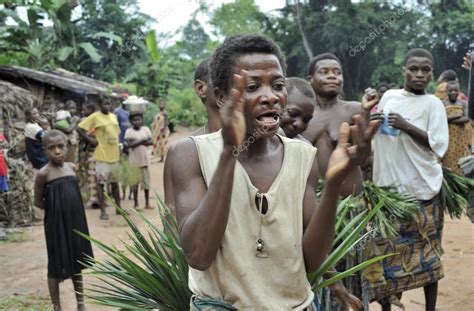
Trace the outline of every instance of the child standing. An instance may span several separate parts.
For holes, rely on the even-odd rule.
[[[59,283],[68,278],[72,278],[76,296],[78,310],[84,310],[83,289],[81,271],[83,267],[79,262],[93,256],[91,243],[77,234],[74,230],[89,234],[87,223],[79,186],[75,174],[75,165],[64,161],[66,156],[67,148],[67,139],[61,131],[51,130],[43,136],[43,145],[49,161],[37,174],[35,182],[35,206],[45,210],[44,224],[48,258],[48,286],[54,309],[61,310],[59,290]]]
[[[132,128],[127,129],[125,133],[125,145],[129,150],[129,161],[132,166],[139,168],[140,172],[140,178],[145,197],[145,205],[147,209],[152,208],[149,203],[149,195],[150,179],[149,166],[150,160],[148,154],[147,146],[153,145],[152,138],[152,134],[149,128],[143,125],[143,118],[142,114],[131,114],[129,118],[132,125]],[[138,208],[138,184],[132,188],[134,195],[134,208]]]

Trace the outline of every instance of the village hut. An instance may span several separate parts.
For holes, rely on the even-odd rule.
[[[8,141],[8,147],[6,151],[9,176],[10,192],[0,194],[0,232],[2,227],[13,227],[28,224],[33,220],[34,216],[31,186],[31,182],[34,178],[32,171],[24,161],[25,148],[23,131],[25,124],[25,111],[33,107],[35,103],[35,98],[29,91],[8,82],[0,80],[0,133],[4,134]]]
[[[36,98],[36,107],[41,111],[46,111],[55,104],[69,100],[74,100],[80,107],[84,101],[97,102],[100,97],[106,97],[116,104],[119,102],[119,96],[114,91],[113,85],[105,82],[96,80],[74,73],[61,69],[56,69],[50,72],[46,72],[17,66],[0,66],[0,80],[7,81],[27,90]]]

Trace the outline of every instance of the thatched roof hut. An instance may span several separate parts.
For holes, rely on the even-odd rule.
[[[83,76],[61,69],[57,69],[51,72],[45,72],[23,67],[13,66],[0,66],[0,80],[8,81],[29,91],[36,97],[37,107],[42,110],[46,110],[53,104],[69,100],[73,100],[80,105],[86,100],[96,102],[99,96],[107,97],[114,101],[118,101],[118,96],[113,93],[112,85],[103,81],[99,81]]]
[[[7,139],[11,140],[11,137],[15,129],[24,129],[25,111],[33,107],[35,103],[36,99],[30,92],[9,82],[3,81],[0,80],[0,132],[3,132]]]

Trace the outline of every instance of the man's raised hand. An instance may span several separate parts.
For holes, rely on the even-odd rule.
[[[365,123],[360,115],[353,116],[354,125],[350,127],[348,123],[343,123],[340,128],[339,141],[329,160],[326,176],[327,181],[333,183],[343,182],[346,176],[355,166],[360,165],[365,162],[371,151],[371,140],[380,125],[381,121],[370,121],[367,127]]]
[[[243,71],[239,74],[234,74],[231,89],[221,109],[222,135],[223,135],[224,145],[230,147],[239,146],[243,143],[246,133],[246,127],[244,109],[245,103],[243,95],[248,77],[246,72]]]
[[[367,88],[362,99],[362,106],[364,110],[369,111],[377,104],[378,104],[379,100],[378,94],[376,90],[371,88]]]

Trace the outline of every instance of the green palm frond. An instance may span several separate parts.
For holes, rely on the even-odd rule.
[[[384,203],[380,210],[380,212],[375,215],[372,222],[372,226],[382,238],[392,238],[398,235],[399,224],[410,219],[419,208],[418,202],[416,198],[407,194],[399,193],[394,186],[383,186],[385,187],[375,186],[371,181],[365,181],[363,185],[364,189],[363,194],[364,199],[369,207],[370,208],[377,205],[384,198]]]
[[[447,168],[443,168],[443,181],[440,193],[440,197],[441,203],[445,212],[449,214],[451,218],[459,218],[465,213],[468,206],[468,197],[474,186],[474,179],[470,178],[457,174],[453,172]]]
[[[86,296],[91,299],[97,304],[120,308],[137,310],[154,308],[161,310],[188,310],[191,293],[188,287],[188,267],[182,250],[178,243],[176,222],[167,220],[165,213],[169,211],[163,208],[164,204],[160,201],[159,215],[163,224],[163,228],[151,221],[139,212],[133,211],[145,225],[145,229],[140,228],[130,215],[119,209],[131,232],[128,235],[130,242],[122,241],[123,250],[105,244],[91,237],[81,234],[106,254],[106,259],[94,259],[90,258],[84,263],[90,270],[87,274],[93,275],[101,281],[100,285],[92,284],[86,290]],[[109,203],[114,205],[114,201],[109,199]]]

